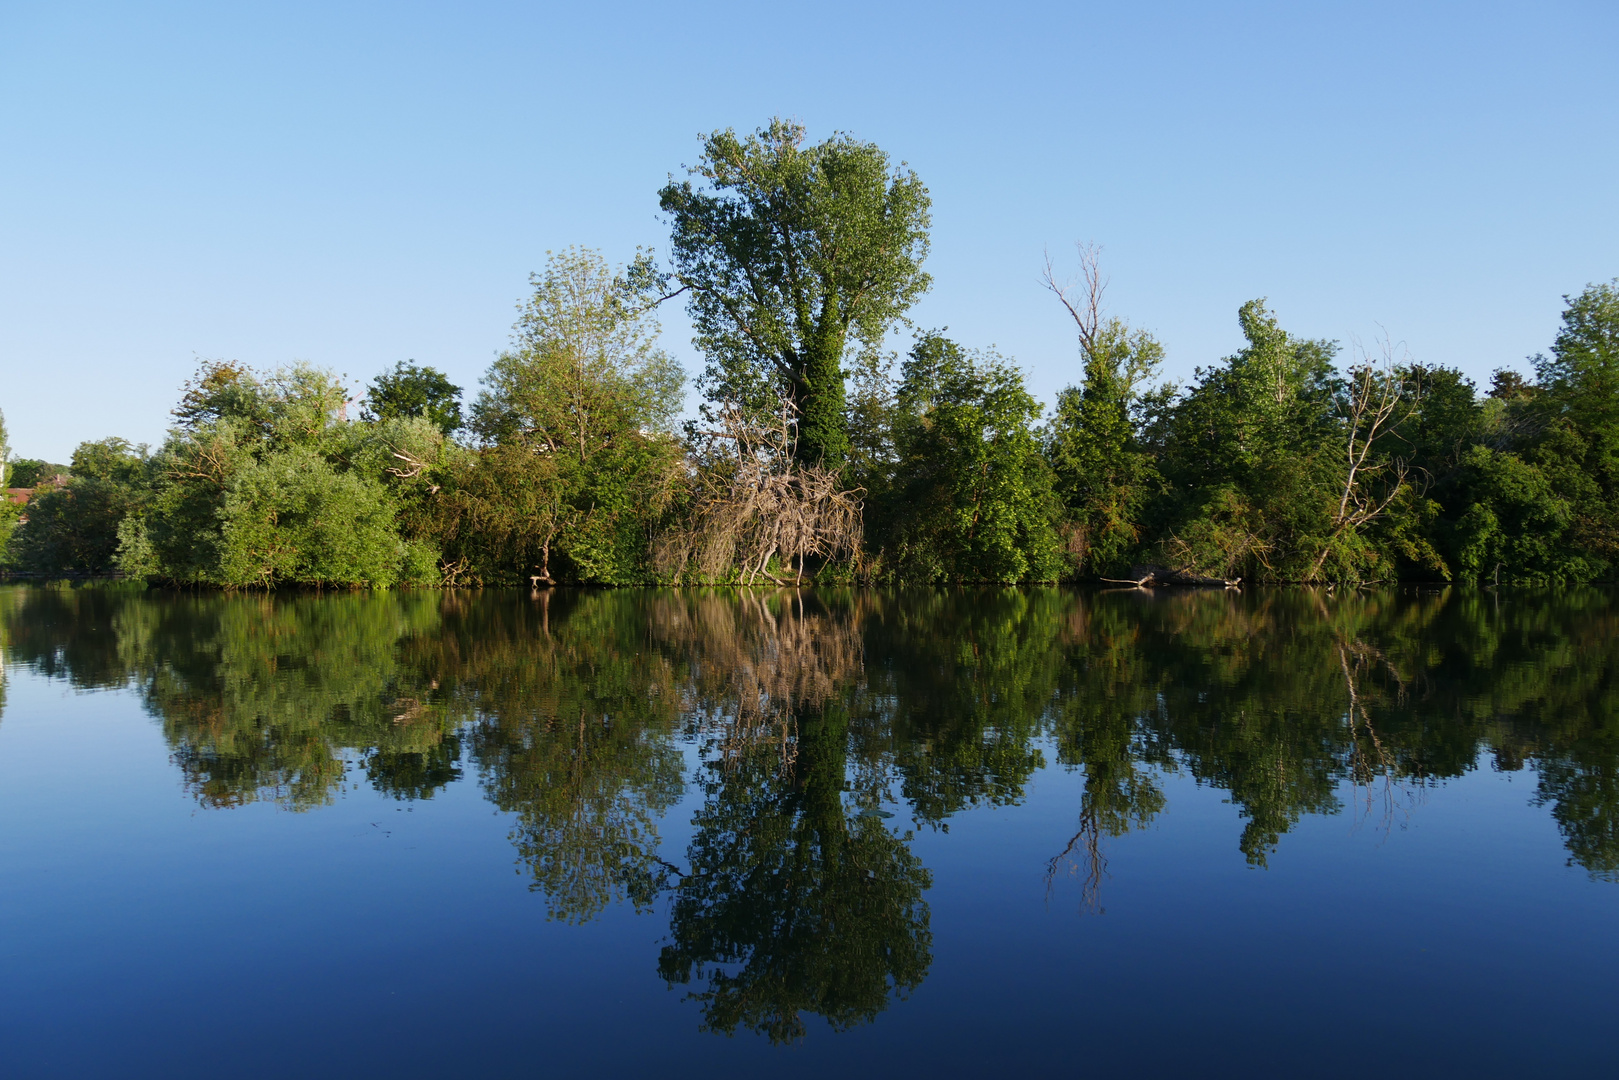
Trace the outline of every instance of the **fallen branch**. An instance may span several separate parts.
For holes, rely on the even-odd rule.
[[[1235,588],[1241,585],[1241,577],[1227,579],[1195,574],[1188,571],[1153,565],[1132,567],[1130,573],[1137,576],[1123,579],[1099,578],[1105,582],[1133,585],[1140,588],[1171,587]]]

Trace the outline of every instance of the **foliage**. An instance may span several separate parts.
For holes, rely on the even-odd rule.
[[[270,586],[282,581],[324,585],[390,585],[396,580],[401,552],[392,528],[392,506],[381,484],[350,472],[340,472],[322,456],[304,447],[266,453],[232,475],[219,515],[220,538],[218,571],[223,582],[234,585]]]
[[[1419,444],[1419,456],[1435,479],[1431,494],[1439,508],[1432,531],[1435,543],[1461,579],[1492,582],[1581,582],[1611,578],[1619,555],[1619,491],[1616,487],[1619,449],[1619,410],[1612,402],[1619,380],[1619,290],[1612,284],[1595,284],[1570,299],[1550,355],[1534,357],[1535,381],[1508,370],[1496,371],[1488,397],[1473,401],[1470,388],[1450,387],[1445,417],[1442,456]]]
[[[681,478],[679,446],[667,429],[681,402],[682,372],[656,344],[657,328],[644,294],[631,285],[629,271],[612,269],[594,250],[570,249],[550,257],[514,330],[513,347],[497,358],[474,405],[472,427],[484,444],[478,456],[450,478],[438,526],[448,558],[464,562],[467,573],[493,584],[539,578],[623,584],[645,581],[652,530],[678,493]]]
[[[73,456],[70,476],[62,486],[37,492],[27,506],[27,521],[16,530],[11,539],[11,558],[19,568],[41,574],[104,574],[115,569],[120,525],[142,503],[147,463],[147,447],[133,447],[123,439],[114,438],[80,444]]]
[[[0,570],[9,569],[14,565],[16,553],[11,543],[18,523],[23,516],[24,508],[6,498],[0,501]]]
[[[378,474],[355,469],[356,460],[378,461],[376,452],[367,456],[346,418],[347,391],[328,373],[300,364],[262,376],[239,364],[206,363],[188,386],[175,413],[178,424],[152,463],[152,493],[142,518],[123,528],[125,571],[179,582],[234,587],[391,585],[397,580],[405,549],[394,526],[395,500]]]
[[[418,366],[412,361],[398,363],[392,370],[379,374],[368,387],[362,416],[366,421],[374,422],[424,417],[448,437],[462,427],[461,388],[452,384],[444,374],[431,367]]]
[[[1041,409],[1024,387],[1022,373],[993,352],[974,356],[938,333],[922,334],[907,359],[897,397],[895,437],[898,481],[890,517],[879,524],[892,574],[909,581],[1051,581],[1060,570],[1051,473],[1032,426]]]
[[[849,455],[844,363],[851,340],[870,353],[931,284],[921,266],[927,255],[931,200],[918,176],[874,145],[841,133],[806,147],[804,127],[778,118],[751,136],[739,137],[729,128],[706,137],[698,164],[688,171],[706,184],[671,180],[659,193],[661,208],[669,215],[675,279],[688,296],[696,343],[709,362],[703,385],[711,399],[744,404],[766,418],[780,412],[778,395],[788,398],[798,419],[797,454],[801,463],[841,469]]]
[[[7,552],[14,529],[21,514],[21,508],[8,497],[5,491],[11,484],[12,461],[3,412],[0,412],[0,567],[8,566],[9,560]]]
[[[8,486],[20,488],[32,488],[44,485],[56,485],[64,482],[69,474],[69,467],[31,458],[17,458],[10,461],[11,471]]]
[[[1243,305],[1238,318],[1248,344],[1218,367],[1198,369],[1192,386],[1169,410],[1162,435],[1160,463],[1169,491],[1160,513],[1164,516],[1163,547],[1171,562],[1217,576],[1300,578],[1317,552],[1308,541],[1327,531],[1336,480],[1334,402],[1340,391],[1332,343],[1297,338],[1283,330],[1261,300]]]
[[[549,453],[566,452],[584,463],[630,431],[664,431],[681,406],[683,376],[679,367],[656,343],[658,328],[645,295],[630,285],[628,271],[611,268],[597,251],[574,248],[549,254],[545,271],[531,276],[532,292],[513,331],[513,347],[500,355],[484,379],[485,388],[473,407],[472,428],[486,444],[516,442]]]
[[[442,538],[438,533],[445,487],[474,456],[468,449],[451,439],[429,417],[419,416],[367,422],[345,428],[340,458],[356,476],[378,479],[393,508],[393,526],[402,545],[397,580],[405,586],[435,586],[442,583]]]

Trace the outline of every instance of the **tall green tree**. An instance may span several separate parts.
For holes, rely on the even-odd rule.
[[[776,119],[753,135],[739,138],[730,128],[705,138],[699,163],[688,171],[704,183],[671,180],[660,192],[660,206],[670,218],[676,291],[687,292],[698,345],[710,360],[703,386],[711,400],[733,400],[773,413],[778,394],[784,394],[798,416],[797,455],[802,462],[840,469],[849,455],[844,366],[852,344],[873,351],[931,283],[921,266],[928,252],[930,195],[913,170],[894,164],[880,147],[840,133],[818,144],[805,145],[806,131],[797,123]]]
[[[412,361],[401,361],[394,368],[378,375],[367,388],[362,418],[370,422],[417,417],[426,417],[448,437],[462,426],[461,388],[450,382],[447,376],[430,366],[418,366]]]
[[[634,284],[628,269],[611,267],[599,252],[584,248],[572,248],[548,255],[544,271],[531,275],[532,294],[520,307],[509,350],[502,352],[483,379],[484,387],[472,409],[472,429],[486,444],[517,442],[543,452],[565,453],[583,462],[640,430],[665,431],[682,406],[683,373],[677,363],[658,345],[659,326],[652,314],[651,296]]]
[[[645,580],[647,551],[654,522],[670,503],[682,477],[679,448],[669,428],[683,401],[681,367],[657,344],[658,330],[649,296],[627,269],[611,267],[597,251],[570,249],[550,256],[514,328],[512,347],[497,357],[472,408],[472,427],[485,449],[449,493],[450,528],[457,547],[482,568],[479,575],[493,581],[553,576],[551,555],[561,555],[558,577],[619,584]]]
[[[1083,285],[1078,291],[1058,282],[1048,262],[1045,281],[1076,324],[1082,363],[1082,381],[1061,391],[1046,435],[1056,491],[1065,508],[1065,546],[1074,570],[1085,576],[1119,572],[1138,547],[1144,510],[1161,482],[1153,457],[1141,435],[1143,408],[1168,395],[1167,388],[1149,400],[1146,387],[1163,361],[1163,348],[1148,332],[1131,329],[1123,320],[1105,315],[1101,304],[1105,283],[1100,274],[1096,247],[1080,247]]]

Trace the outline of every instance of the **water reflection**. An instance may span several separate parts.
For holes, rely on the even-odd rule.
[[[908,594],[679,592],[457,593],[242,597],[16,588],[0,591],[0,639],[8,662],[85,689],[128,688],[159,722],[189,794],[206,808],[230,808],[265,799],[300,812],[327,804],[343,785],[363,783],[397,799],[423,800],[468,775],[508,818],[517,859],[553,919],[587,922],[615,902],[667,910],[669,928],[656,973],[695,1000],[707,1028],[796,1040],[812,1015],[840,1028],[868,1021],[925,979],[931,960],[929,873],[913,851],[912,828],[947,830],[954,814],[1017,802],[1048,755],[1085,778],[1072,836],[1052,836],[1048,881],[1079,878],[1083,905],[1100,911],[1109,841],[1171,812],[1160,778],[1178,770],[1224,793],[1243,816],[1235,852],[1261,868],[1305,815],[1346,814],[1383,829],[1418,809],[1428,787],[1478,767],[1535,771],[1535,801],[1549,808],[1572,861],[1596,877],[1619,880],[1619,635],[1607,592],[1391,593],[1340,596],[1306,590],[1165,594],[995,590]],[[658,823],[689,792],[702,796],[685,851],[665,851]]]
[[[932,880],[909,847],[910,838],[883,823],[886,763],[870,739],[852,740],[851,712],[870,713],[860,634],[868,612],[865,597],[725,598],[698,594],[664,601],[657,623],[690,664],[690,707],[708,751],[701,783],[706,799],[696,818],[685,871],[676,870],[670,909],[670,940],[659,956],[658,971],[670,984],[703,984],[690,995],[701,1005],[705,1028],[728,1033],[745,1026],[780,1042],[804,1036],[803,1013],[817,1014],[839,1029],[869,1020],[924,979],[931,959],[930,913],[922,895]]]

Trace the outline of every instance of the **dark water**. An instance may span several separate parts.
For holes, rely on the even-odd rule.
[[[1609,592],[1203,593],[972,591],[908,594],[590,592],[233,597],[0,588],[5,678],[0,730],[0,1072],[7,1076],[1100,1075],[1594,1075],[1613,1071],[1619,982],[1619,621]]]

